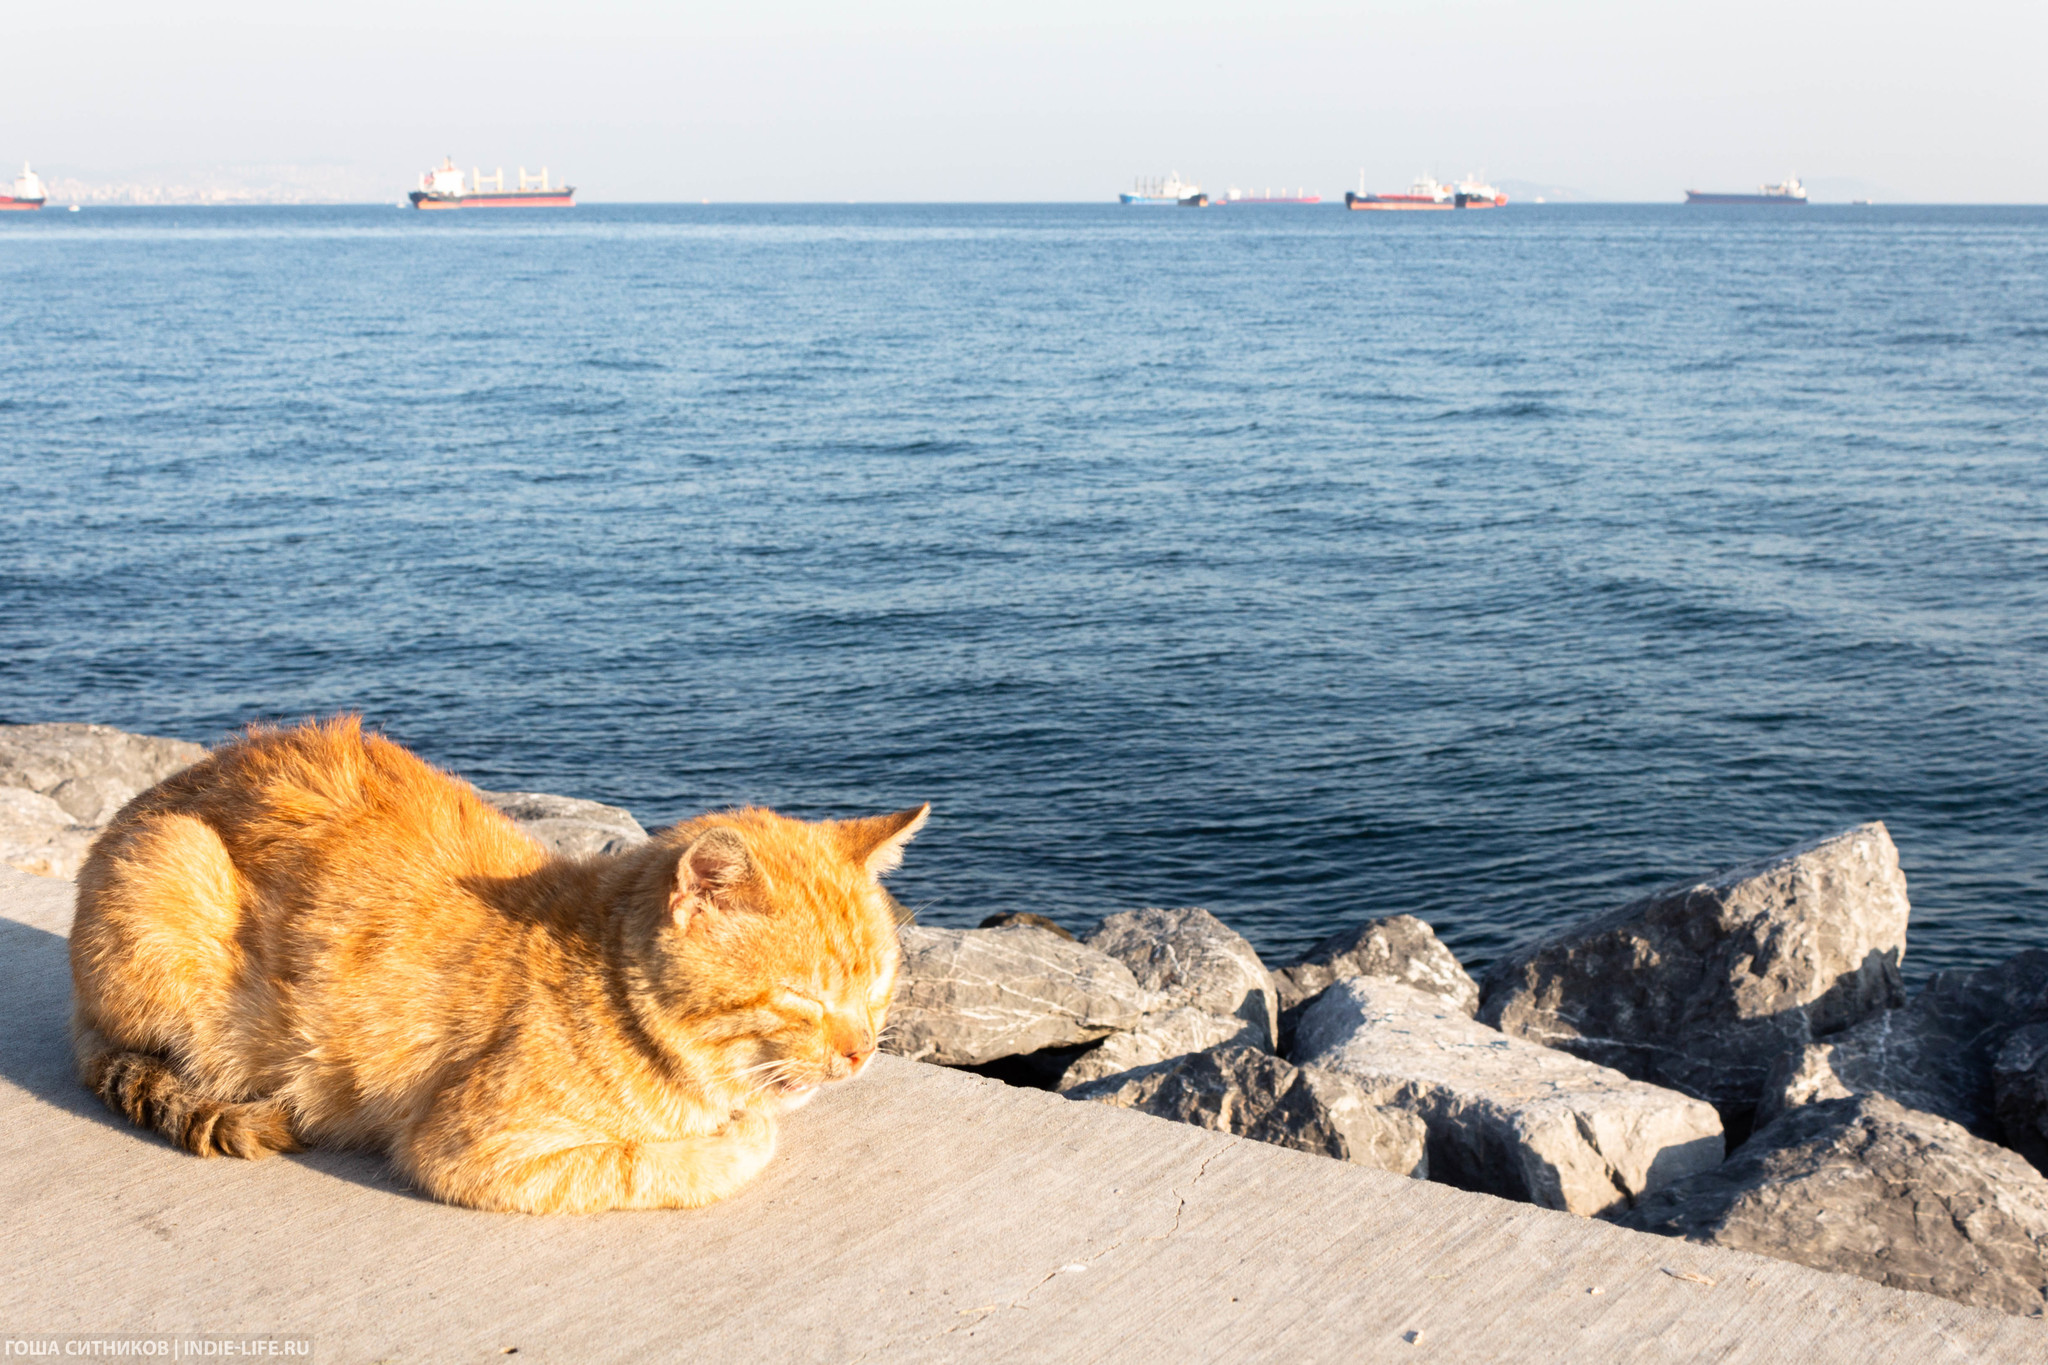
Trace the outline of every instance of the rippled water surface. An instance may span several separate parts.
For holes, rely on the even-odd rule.
[[[1484,215],[1346,215],[1340,208],[674,207],[420,216],[393,209],[139,210],[10,216],[1,226],[0,719],[86,719],[213,742],[245,721],[352,709],[484,786],[549,789],[627,804],[648,824],[743,800],[816,816],[937,805],[895,888],[935,923],[1034,909],[1076,923],[1134,904],[1204,904],[1277,953],[1366,915],[1419,913],[1476,964],[1534,929],[1859,819],[1884,818],[1900,845],[1916,902],[1908,971],[1994,960],[2048,938],[2048,210],[1516,208]]]

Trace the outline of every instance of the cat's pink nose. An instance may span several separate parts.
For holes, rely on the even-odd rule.
[[[874,1048],[870,1046],[846,1050],[843,1054],[853,1072],[857,1072],[862,1068],[873,1054]]]

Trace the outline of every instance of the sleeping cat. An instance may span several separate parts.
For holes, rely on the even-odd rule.
[[[891,902],[878,883],[925,820],[929,806],[868,819],[804,823],[758,808],[703,815],[626,852],[580,861],[552,858],[467,786],[346,718],[285,731],[257,730],[131,801],[94,845],[80,875],[72,951],[75,1050],[83,1081],[113,1109],[196,1154],[256,1157],[305,1145],[376,1147],[431,1196],[476,1208],[538,1212],[704,1205],[727,1196],[761,1170],[774,1150],[777,1113],[862,1070],[873,1055],[899,960]]]

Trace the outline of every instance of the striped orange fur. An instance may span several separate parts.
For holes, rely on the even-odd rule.
[[[287,730],[255,730],[130,802],[95,844],[80,875],[72,950],[80,1076],[114,1110],[197,1154],[254,1157],[306,1144],[376,1148],[434,1197],[478,1208],[538,1212],[703,1205],[727,1196],[761,1170],[774,1152],[777,1114],[862,1070],[874,1053],[898,963],[891,901],[879,884],[929,810],[810,824],[751,807],[700,816],[624,853],[580,861],[552,857],[462,783],[346,718]]]

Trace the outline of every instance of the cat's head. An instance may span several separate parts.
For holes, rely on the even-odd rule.
[[[894,904],[879,879],[900,864],[903,847],[928,818],[929,805],[879,817],[806,823],[753,807],[706,816],[663,834],[667,888],[656,940],[659,982],[668,1007],[664,1041],[691,1054],[698,1074],[715,1077],[733,1102],[794,1109],[825,1084],[859,1075],[875,1053],[900,961]]]

